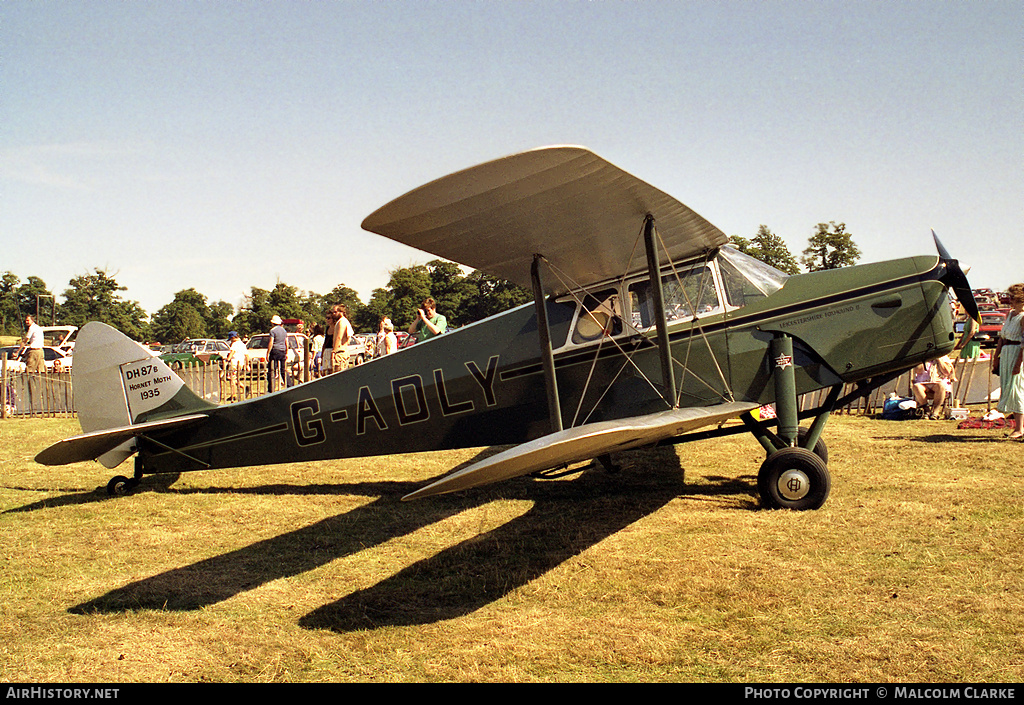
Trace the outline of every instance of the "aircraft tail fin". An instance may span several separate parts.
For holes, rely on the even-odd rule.
[[[217,406],[198,398],[163,361],[151,355],[149,351],[108,325],[91,321],[80,330],[76,342],[72,371],[72,383],[80,425],[86,434],[135,426],[161,420],[208,411]],[[135,452],[129,441],[97,458],[108,467],[114,467]]]

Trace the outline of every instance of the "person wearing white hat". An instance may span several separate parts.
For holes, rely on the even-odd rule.
[[[273,325],[270,331],[270,337],[268,353],[268,392],[275,392],[279,382],[286,382],[287,332],[283,326],[281,317],[275,314],[270,321]]]

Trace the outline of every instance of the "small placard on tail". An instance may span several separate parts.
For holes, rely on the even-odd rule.
[[[153,360],[141,360],[120,365],[122,381],[129,410],[129,415],[133,422],[143,414],[156,409],[171,399],[184,384],[183,380],[163,366],[155,364]]]

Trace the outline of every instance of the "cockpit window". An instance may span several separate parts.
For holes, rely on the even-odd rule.
[[[734,306],[743,306],[751,301],[763,298],[781,289],[789,275],[769,265],[730,247],[722,247],[717,257],[728,303]]]
[[[580,344],[596,340],[608,335],[614,336],[622,333],[622,319],[616,290],[612,289],[593,294],[588,294],[584,297],[582,305],[579,310],[571,339],[573,344]]]
[[[721,304],[715,285],[711,267],[703,265],[678,272],[670,273],[662,276],[662,286],[666,321],[671,323],[678,320],[689,320],[721,311]],[[633,326],[640,330],[656,325],[651,290],[649,281],[641,281],[630,285],[629,290]]]

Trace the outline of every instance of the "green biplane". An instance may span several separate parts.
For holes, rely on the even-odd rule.
[[[965,275],[935,238],[939,253],[790,277],[727,246],[727,236],[683,204],[583,148],[559,146],[520,153],[452,174],[405,194],[364,219],[364,229],[533,289],[535,301],[347,371],[247,401],[217,407],[196,397],[170,369],[109,326],[90,322],[79,333],[73,375],[82,434],[59,442],[36,455],[37,462],[52,465],[95,459],[112,469],[135,454],[134,476],[112,478],[108,492],[125,494],[147,474],[495,445],[513,446],[412,492],[406,499],[457,491],[521,475],[553,476],[570,464],[595,458],[609,466],[611,452],[750,431],[766,451],[757,481],[763,507],[813,510],[825,502],[831,485],[822,430],[830,412],[924,361],[951,352],[957,344],[949,301],[951,288],[975,320],[979,316]],[[816,408],[799,411],[799,396],[820,389],[830,390]],[[763,420],[756,410],[773,403],[777,419]],[[848,382],[855,390],[841,397]]]

